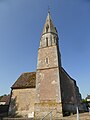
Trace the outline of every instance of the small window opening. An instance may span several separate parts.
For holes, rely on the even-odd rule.
[[[50,39],[51,41],[51,46],[52,44],[52,35]]]
[[[48,32],[49,26],[48,24],[46,27],[46,34]]]
[[[56,43],[56,37],[54,37],[54,43]]]
[[[46,64],[48,64],[48,58],[46,58]]]
[[[48,46],[48,37],[46,37],[46,46]]]

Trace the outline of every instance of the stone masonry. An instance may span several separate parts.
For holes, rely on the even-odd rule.
[[[59,75],[60,68],[59,63],[60,59],[58,53],[59,55],[58,42],[58,37],[56,29],[53,24],[50,16],[50,12],[49,12],[47,17],[46,20],[43,31],[40,42],[40,46],[38,52],[37,70],[36,75],[36,94],[35,111],[35,117],[37,118],[41,118],[43,117],[51,111],[55,109],[58,109],[56,110],[60,113],[57,116],[58,119],[59,118],[62,116],[62,109],[61,96],[60,79],[60,73]],[[55,117],[56,117],[56,116],[52,115]]]
[[[36,92],[34,88],[30,89],[28,88],[26,89],[17,89],[13,90],[12,97],[12,101],[13,101],[11,105],[11,109],[12,108],[10,112],[11,112],[12,116],[15,116],[16,115],[20,117],[20,116],[23,117],[21,116],[26,117],[28,117],[30,113],[31,114],[34,116],[34,110],[35,96],[35,92]]]
[[[80,112],[84,112],[84,108],[81,99],[81,94],[79,93],[79,89],[77,85],[75,80],[71,78],[68,74],[64,69],[61,64],[61,56],[58,43],[59,39],[58,34],[56,28],[53,23],[50,14],[50,12],[48,12],[48,13],[45,24],[43,30],[40,40],[40,45],[38,51],[37,67],[36,72],[31,72],[23,73],[12,86],[11,89],[11,98],[9,110],[9,115],[12,117],[21,117],[26,118],[41,119],[47,115],[47,120],[48,120],[50,116],[48,114],[52,113],[52,119],[56,119],[56,120],[60,119],[64,116],[68,114],[69,115],[72,113],[76,113],[76,107],[78,106]]]

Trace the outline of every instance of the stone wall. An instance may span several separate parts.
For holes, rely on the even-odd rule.
[[[11,103],[9,109],[9,113],[12,117],[13,115],[16,116],[25,117],[29,117],[34,115],[34,110],[35,96],[35,92],[36,92],[35,88],[27,88],[25,89],[14,89],[12,90]]]
[[[49,47],[41,48],[38,50],[38,56],[37,69],[42,69],[51,68],[58,67],[58,51],[57,46],[53,46]]]
[[[37,100],[38,98],[37,103],[39,99],[39,103],[41,101],[50,101],[59,102],[57,103],[61,102],[61,98],[60,93],[61,95],[60,91],[59,78],[59,69],[57,68],[53,68],[55,69],[50,69],[46,70],[48,69],[42,70],[38,70],[37,73],[37,81],[38,81],[37,85],[37,89],[39,89],[37,92]]]
[[[48,46],[44,48],[40,48],[38,51],[38,59],[37,64],[36,81],[36,94],[35,111],[35,118],[42,118],[56,108],[58,113],[57,118],[60,118],[62,115],[62,108],[61,97],[60,84],[59,67],[58,49],[58,46],[54,45],[52,46]],[[56,118],[56,116],[54,112],[52,114],[53,118]]]
[[[76,112],[76,108],[77,106],[80,107],[81,110],[81,96],[79,92],[79,90],[76,84],[76,81],[71,78],[66,72],[63,68],[62,68],[60,72],[61,79],[60,83],[61,82],[62,99],[63,107],[63,111],[65,111],[74,112],[72,113]]]

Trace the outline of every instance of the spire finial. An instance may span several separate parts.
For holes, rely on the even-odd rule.
[[[50,15],[50,6],[48,4],[48,12]]]

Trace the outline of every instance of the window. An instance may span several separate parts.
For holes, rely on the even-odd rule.
[[[48,37],[46,37],[46,46],[48,46]]]
[[[48,58],[46,58],[45,62],[46,60],[46,64],[48,64]]]
[[[48,32],[49,26],[47,23],[46,30],[46,34]]]
[[[52,36],[50,36],[50,41],[52,46]]]
[[[54,35],[54,43],[56,43],[56,37]]]

